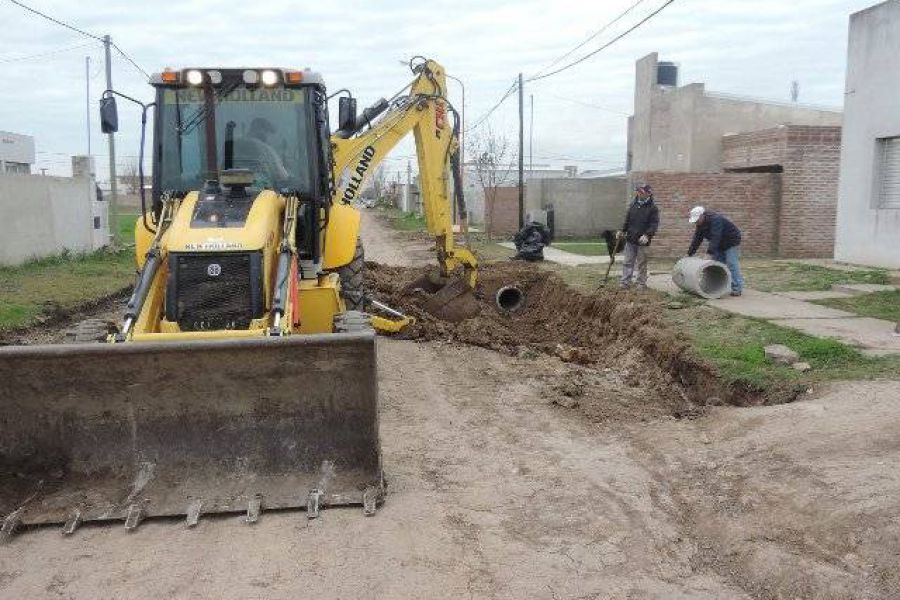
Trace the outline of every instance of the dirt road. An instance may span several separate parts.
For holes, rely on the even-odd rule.
[[[381,428],[389,497],[378,515],[368,519],[355,509],[326,510],[318,521],[307,521],[304,512],[268,513],[253,527],[236,517],[208,518],[189,531],[179,522],[147,522],[132,534],[120,526],[84,526],[75,536],[63,539],[55,528],[27,532],[0,551],[0,598],[852,598],[900,597],[900,442],[900,384],[893,382],[836,385],[823,397],[781,407],[715,410],[695,420],[659,419],[595,425],[578,412],[550,404],[542,391],[560,361],[550,357],[512,357],[467,345],[379,340],[379,381],[382,399]],[[399,237],[366,215],[367,258],[404,265],[429,258],[427,247]]]

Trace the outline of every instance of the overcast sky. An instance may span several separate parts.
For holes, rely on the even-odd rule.
[[[136,2],[123,0],[22,0],[28,5],[97,35],[108,34],[145,69],[152,72],[166,67],[274,65],[311,68],[322,72],[330,89],[350,88],[363,104],[394,93],[409,80],[409,71],[399,63],[417,54],[437,59],[466,85],[466,120],[471,124],[497,101],[520,71],[529,76],[554,61],[632,5],[637,0],[520,0],[491,3],[473,0],[304,2],[193,0]],[[681,83],[705,82],[709,90],[788,101],[792,79],[800,82],[800,102],[838,107],[842,106],[848,16],[875,3],[871,0],[678,0],[629,36],[583,63],[560,74],[525,86],[525,96],[534,95],[534,164],[576,164],[583,168],[621,168],[625,161],[626,116],[633,108],[634,61],[651,51],[681,65]],[[96,117],[96,101],[103,88],[102,45],[38,17],[5,0],[0,0],[0,129],[34,135],[39,164],[55,174],[70,174],[69,155],[86,152],[85,56],[90,56],[92,148],[101,165],[108,160]],[[115,88],[149,101],[153,94],[140,73],[117,55],[112,63]],[[119,164],[137,155],[140,114],[120,103]],[[631,13],[559,65],[595,49],[663,4],[665,0],[644,0]],[[490,127],[514,140],[518,130],[514,95],[491,116]],[[411,145],[398,147],[388,165],[390,177],[406,165]],[[452,84],[451,99],[461,106],[458,85]]]

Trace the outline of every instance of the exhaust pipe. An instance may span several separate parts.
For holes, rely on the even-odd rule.
[[[524,292],[516,286],[513,285],[500,288],[497,292],[495,298],[496,306],[501,310],[507,312],[514,312],[520,308],[524,304],[525,296]]]

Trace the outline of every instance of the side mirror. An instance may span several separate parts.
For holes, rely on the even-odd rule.
[[[118,131],[118,119],[116,99],[111,94],[100,98],[100,113],[101,129],[104,134],[114,133]]]
[[[342,131],[351,132],[356,129],[357,113],[357,106],[356,99],[348,96],[343,96],[339,98],[339,109],[338,130]]]

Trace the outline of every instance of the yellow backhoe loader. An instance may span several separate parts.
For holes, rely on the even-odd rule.
[[[465,231],[458,156],[459,120],[447,97],[444,68],[432,60],[418,59],[410,64],[415,76],[408,89],[357,114],[354,97],[339,97],[339,122],[333,132],[329,124],[328,97],[321,76],[309,70],[197,68],[167,70],[152,77],[156,98],[149,106],[109,89],[100,101],[103,132],[118,130],[117,96],[142,104],[144,125],[153,110],[151,197],[136,225],[137,280],[119,325],[90,320],[74,330],[74,345],[0,348],[0,507],[4,540],[22,525],[60,523],[68,535],[86,520],[121,520],[132,530],[146,517],[184,515],[190,527],[205,513],[242,512],[253,523],[264,509],[304,507],[312,519],[323,506],[358,504],[371,515],[385,496],[379,441],[374,329],[397,332],[411,320],[367,295],[363,282],[363,250],[359,240],[360,212],[352,205],[381,159],[411,131],[415,135],[422,200],[428,229],[435,241],[439,269],[416,285],[433,294],[426,303],[429,310],[452,319],[468,316],[478,267],[473,253],[453,240],[452,217],[454,203]]]

